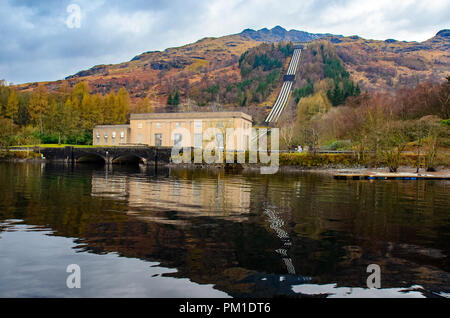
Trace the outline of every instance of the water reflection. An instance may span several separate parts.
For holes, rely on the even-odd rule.
[[[164,170],[118,167],[112,169],[85,167],[22,165],[6,165],[0,164],[0,182],[3,186],[0,196],[0,268],[9,268],[0,272],[0,296],[32,295],[80,296],[109,296],[123,289],[123,296],[171,297],[169,286],[177,286],[172,297],[190,296],[189,289],[195,290],[194,295],[214,297],[228,295],[236,297],[313,296],[339,296],[353,295],[396,296],[445,296],[450,292],[449,261],[449,182],[371,182],[337,181],[319,174],[233,175],[208,171]],[[83,262],[90,279],[89,290],[75,295],[63,287],[53,288],[45,283],[27,292],[23,290],[27,275],[32,275],[41,282],[48,277],[41,268],[66,275],[64,264]],[[382,290],[373,293],[365,289],[367,276],[366,269],[369,264],[379,264],[382,268]],[[113,293],[106,292],[101,282],[106,279],[116,286]],[[33,241],[33,253],[20,247]],[[153,275],[168,279],[158,281],[165,286],[154,284]],[[124,273],[123,267],[140,274],[135,276]],[[126,285],[123,281],[132,282],[135,289]],[[122,267],[115,276],[110,273]],[[93,266],[101,260],[101,267]],[[188,280],[186,284],[175,283]]]
[[[21,220],[9,220],[1,225],[8,229],[3,235],[0,252],[2,273],[0,275],[0,297],[139,297],[171,297],[175,298],[218,297],[230,297],[225,293],[217,290],[211,285],[199,285],[187,279],[177,279],[164,276],[176,272],[176,269],[162,268],[158,262],[143,262],[137,259],[119,257],[115,252],[102,255],[86,253],[73,253],[80,248],[70,239],[54,236],[51,230],[38,227],[17,224]],[[67,277],[66,268],[68,264],[78,264],[82,270],[81,289],[67,289],[65,282]],[[13,260],[6,258],[15,255]],[[20,270],[16,270],[19,263]]]
[[[221,217],[225,218],[229,217],[235,221],[241,216],[243,221],[250,212],[250,185],[245,179],[232,180],[221,174],[217,174],[213,177],[193,179],[179,171],[166,178],[166,171],[162,170],[157,175],[151,174],[144,174],[140,176],[117,173],[103,173],[97,172],[92,175],[92,196],[116,198],[126,198],[128,205],[132,209],[129,214],[152,217],[156,213],[175,211],[178,215]]]

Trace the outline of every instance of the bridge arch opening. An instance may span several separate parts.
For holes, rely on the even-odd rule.
[[[105,163],[105,159],[102,156],[94,154],[86,154],[76,158],[76,162],[79,163],[97,163],[95,164]]]
[[[141,157],[131,154],[126,154],[128,155],[124,155],[114,158],[112,161],[113,164],[124,165],[138,165],[142,163],[144,163],[144,161]]]

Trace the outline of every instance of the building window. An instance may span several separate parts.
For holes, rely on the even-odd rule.
[[[219,122],[218,123],[218,128],[223,128],[224,127],[224,123],[221,121]]]
[[[108,135],[106,132],[104,136],[105,143],[108,143]]]
[[[162,124],[160,123],[156,123],[156,128],[162,128]]]
[[[177,122],[176,124],[176,128],[180,128],[181,126],[181,122]]]
[[[125,137],[125,133],[123,131],[122,133],[121,131],[120,136],[121,141],[123,141]]]
[[[216,137],[215,141],[216,143],[216,147],[220,149],[223,149],[224,147],[224,139],[223,134],[217,134]]]
[[[112,138],[115,139],[116,137],[116,132],[112,132]]]
[[[202,148],[202,138],[203,138],[201,133],[198,133],[194,134],[194,147],[197,148]]]
[[[162,145],[162,140],[163,142],[162,138],[163,138],[162,134],[155,134],[155,146],[157,147],[161,147]]]
[[[202,121],[195,121],[194,126],[196,129],[202,129]]]
[[[142,144],[143,138],[142,134],[138,134],[138,144]]]
[[[182,147],[182,135],[180,134],[174,134],[174,147]]]

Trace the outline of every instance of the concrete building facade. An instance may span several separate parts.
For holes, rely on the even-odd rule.
[[[214,142],[219,145],[223,145],[233,143],[233,150],[242,150],[248,148],[251,134],[252,124],[252,117],[242,112],[209,112],[207,113],[163,113],[141,114],[130,114],[130,125],[119,125],[95,126],[93,133],[93,145],[106,146],[145,145],[155,147],[172,147],[176,146],[202,148],[209,142]],[[234,134],[231,136],[226,134],[229,128],[234,128]]]

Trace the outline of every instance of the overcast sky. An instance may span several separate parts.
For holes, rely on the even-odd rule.
[[[432,37],[441,29],[450,28],[450,0],[444,0],[300,0],[75,0],[0,0],[0,77],[17,84],[36,81],[57,80],[99,64],[108,64],[124,62],[145,51],[158,50],[190,43],[207,36],[219,36],[238,33],[247,28],[259,29],[279,25],[287,29],[294,29],[315,33],[329,33],[347,35],[357,35],[367,38],[384,40],[390,38],[411,41],[423,41]]]

